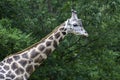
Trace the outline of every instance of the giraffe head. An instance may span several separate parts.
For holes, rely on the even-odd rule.
[[[68,33],[73,33],[77,35],[80,35],[88,37],[88,34],[84,28],[82,24],[82,23],[81,19],[78,19],[77,14],[75,10],[72,10],[72,14],[70,19],[68,19],[65,23],[65,27]]]

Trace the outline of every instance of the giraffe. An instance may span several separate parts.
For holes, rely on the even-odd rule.
[[[75,10],[72,10],[72,13],[71,18],[68,19],[59,26],[56,28],[49,34],[44,38],[35,44],[34,44],[30,47],[26,48],[26,49],[15,54],[10,55],[3,59],[0,63],[0,80],[27,80],[34,71],[35,71],[36,67],[40,66],[45,59],[47,59],[48,55],[50,55],[55,49],[63,39],[68,33],[72,33],[76,35],[80,35],[88,37],[88,33],[87,33],[82,25],[81,19],[78,19],[77,14]]]

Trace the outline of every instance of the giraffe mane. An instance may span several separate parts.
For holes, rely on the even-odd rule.
[[[6,57],[6,58],[12,56],[12,55],[16,55],[24,52],[32,48],[37,46],[38,44],[42,42],[49,37],[52,33],[57,31],[60,26],[64,25],[64,23],[62,23],[62,24],[58,26],[51,32],[39,41],[31,45],[31,46],[24,49],[14,54],[12,54]]]

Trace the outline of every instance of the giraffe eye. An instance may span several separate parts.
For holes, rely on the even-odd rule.
[[[73,24],[74,28],[75,27],[79,26],[77,24]]]

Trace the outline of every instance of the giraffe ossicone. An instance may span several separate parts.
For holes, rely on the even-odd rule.
[[[0,80],[27,80],[34,71],[35,71],[36,67],[37,67],[47,58],[50,53],[52,53],[59,44],[62,39],[69,33],[73,33],[77,35],[88,36],[88,34],[85,30],[82,25],[81,19],[78,19],[76,11],[72,10],[72,13],[71,18],[67,19],[66,21],[56,28],[49,34],[44,38],[40,41],[28,48],[15,54],[13,54],[7,57],[0,62]]]

